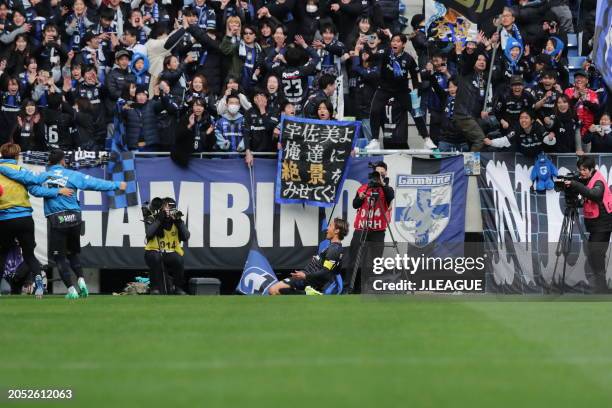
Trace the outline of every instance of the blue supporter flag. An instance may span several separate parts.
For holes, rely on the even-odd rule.
[[[595,34],[593,37],[593,60],[594,64],[602,75],[607,86],[612,92],[612,71],[610,68],[612,65],[612,0],[597,0],[595,27]]]
[[[123,123],[116,114],[114,121],[114,132],[112,140],[111,153],[107,167],[106,176],[107,180],[123,182],[127,182],[127,187],[125,191],[117,190],[108,192],[109,202],[109,207],[115,209],[138,205],[138,199],[135,166],[135,157],[133,152],[129,151],[124,142],[125,127]],[[122,108],[118,104],[118,109]]]
[[[267,295],[269,289],[274,283],[278,281],[274,272],[268,260],[262,253],[255,239],[252,245],[246,262],[244,268],[242,276],[236,290],[239,293],[246,295]]]

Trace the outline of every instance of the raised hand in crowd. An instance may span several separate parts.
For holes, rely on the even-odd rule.
[[[296,35],[294,39],[295,44],[296,44],[302,47],[302,48],[306,48],[307,46],[307,44],[302,35]]]

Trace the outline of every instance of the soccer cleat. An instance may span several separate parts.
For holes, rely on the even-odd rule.
[[[78,287],[79,287],[80,297],[88,297],[89,292],[84,279],[85,278],[79,277],[77,281]]]
[[[44,292],[44,288],[43,279],[41,275],[36,275],[35,279],[34,288],[34,295],[39,299],[43,297]]]
[[[43,288],[45,292],[48,292],[48,279],[45,271],[43,270],[41,270],[41,274],[42,280]]]
[[[436,145],[429,136],[424,139],[424,145],[425,149],[433,150],[438,148],[437,147]]]
[[[322,293],[316,290],[310,286],[306,286],[305,291],[306,295],[310,296],[317,295],[322,295]]]
[[[72,299],[70,300],[78,299],[79,297],[79,295],[74,287],[75,286],[71,286],[68,290],[67,294],[65,296],[66,299]]]
[[[376,139],[372,139],[364,149],[367,151],[374,150],[380,150],[380,144],[378,140]]]

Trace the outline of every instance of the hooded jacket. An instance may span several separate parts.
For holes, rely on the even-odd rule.
[[[148,72],[150,64],[148,58],[144,55],[136,52],[133,56],[129,66],[129,70],[135,77],[135,81],[136,85],[143,85],[148,88],[150,81],[151,76],[149,72]],[[144,62],[144,67],[140,70],[136,69],[135,64],[137,61],[142,59]]]

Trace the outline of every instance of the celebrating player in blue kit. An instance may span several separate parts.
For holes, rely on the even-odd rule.
[[[76,191],[71,197],[61,196],[44,199],[44,211],[50,225],[50,247],[53,258],[59,270],[62,280],[68,289],[66,299],[74,299],[88,296],[88,290],[84,278],[79,256],[80,252],[81,216],[81,210]],[[25,169],[16,170],[6,167],[0,167],[0,174],[26,185],[44,185],[48,187],[66,188],[74,190],[110,191],[118,189],[125,190],[126,182],[116,182],[99,179],[65,168],[64,152],[58,149],[52,151],[49,155],[49,166],[46,172],[37,175]],[[74,285],[70,271],[72,269],[77,277],[78,293]]]

